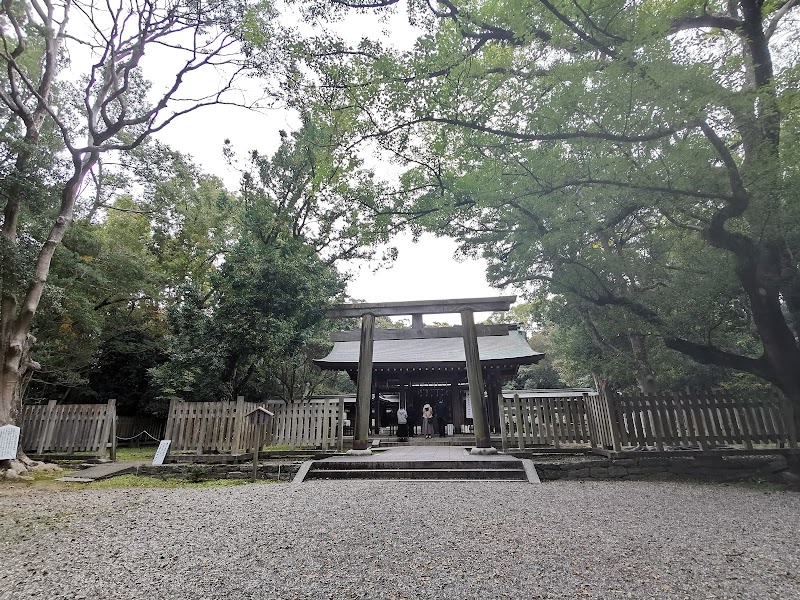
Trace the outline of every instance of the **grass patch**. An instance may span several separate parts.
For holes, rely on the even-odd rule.
[[[135,448],[131,447],[121,448],[117,448],[116,461],[152,461],[154,457],[157,447],[153,446],[154,447],[149,447]]]
[[[201,481],[192,481],[176,478],[163,479],[126,474],[88,484],[72,484],[77,490],[86,488],[95,489],[130,488],[163,488],[170,489],[203,488],[230,487],[253,483],[248,479],[209,479]],[[257,483],[279,483],[273,480],[257,480]]]

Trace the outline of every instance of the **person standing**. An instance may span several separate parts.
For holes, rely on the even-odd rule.
[[[434,419],[433,411],[431,405],[426,403],[423,408],[422,413],[422,418],[423,422],[422,427],[422,435],[425,435],[426,439],[430,439],[433,433],[433,417]]]
[[[407,441],[408,435],[408,413],[405,407],[404,408],[401,404],[397,412],[398,431],[398,435],[399,441],[403,442]]]
[[[446,405],[443,399],[440,398],[437,403],[435,411],[438,429],[439,433],[439,437],[446,437],[446,430],[445,428],[447,420]]]

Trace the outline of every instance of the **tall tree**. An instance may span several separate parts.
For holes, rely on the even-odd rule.
[[[441,0],[432,4],[408,2],[409,18],[422,32],[411,51],[392,51],[378,40],[364,40],[354,47],[319,36],[309,46],[309,55],[330,96],[342,110],[356,111],[366,136],[417,166],[406,178],[407,189],[417,191],[414,211],[436,215],[431,226],[465,239],[465,250],[484,254],[491,263],[490,274],[498,283],[512,282],[531,291],[567,291],[598,307],[617,307],[631,318],[631,343],[643,334],[661,334],[667,346],[701,362],[747,372],[778,386],[790,400],[800,427],[800,349],[796,325],[800,308],[800,278],[798,274],[796,129],[799,31],[792,18],[800,3],[794,1],[689,2],[545,0],[485,2]],[[758,347],[730,345],[711,309],[743,315],[734,325],[748,327]],[[353,9],[390,10],[400,2],[331,2],[324,9],[307,7],[313,18],[325,19]],[[689,324],[682,303],[710,309]],[[618,252],[608,241],[626,244],[632,251]],[[682,243],[697,251],[681,254]]]
[[[0,309],[0,424],[12,422],[18,417],[24,373],[40,366],[29,358],[31,343],[30,328],[43,294],[53,258],[74,217],[76,203],[85,180],[105,154],[129,151],[181,115],[209,105],[223,103],[244,68],[229,54],[236,44],[233,15],[223,4],[178,1],[97,3],[76,5],[45,0],[27,0],[23,2],[2,2],[2,49],[0,53],[4,76],[0,89],[0,102],[11,119],[3,131],[12,138],[6,160],[8,182],[3,187],[2,263],[2,303]],[[34,235],[24,219],[32,207],[30,191],[40,179],[32,170],[42,152],[43,133],[50,127],[57,132],[68,160],[63,176],[53,172],[49,184],[59,197],[57,205],[47,212],[50,221],[43,235]],[[172,81],[161,91],[149,90],[141,74],[144,54],[158,48],[175,59]],[[226,74],[221,86],[210,94],[186,101],[178,93],[188,78],[209,68]],[[71,91],[62,74],[69,47],[88,49],[91,57],[86,77]],[[77,100],[70,106],[69,96]]]
[[[388,239],[394,222],[390,213],[380,216],[383,186],[346,146],[347,129],[340,123],[306,112],[301,115],[302,127],[291,135],[281,131],[281,145],[272,157],[251,151],[243,171],[241,188],[228,237],[232,241],[218,268],[209,274],[207,291],[195,279],[183,288],[183,295],[168,313],[172,334],[171,361],[152,371],[167,397],[233,398],[246,392],[249,398],[281,397],[291,401],[312,393],[322,382],[310,361],[322,352],[321,338],[326,331],[322,308],[343,292],[344,279],[337,269],[348,261],[371,258]],[[231,147],[226,150],[233,163],[238,160]],[[206,340],[198,347],[197,339]]]

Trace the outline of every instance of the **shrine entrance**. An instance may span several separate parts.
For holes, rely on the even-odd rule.
[[[520,365],[537,363],[544,355],[531,350],[523,333],[514,324],[475,325],[474,312],[509,310],[516,296],[387,303],[368,303],[339,305],[328,310],[327,315],[332,318],[361,317],[361,329],[336,332],[332,335],[334,347],[327,357],[315,361],[322,369],[345,370],[357,384],[357,404],[353,448],[355,452],[368,452],[370,429],[380,428],[387,411],[381,408],[381,396],[396,396],[398,404],[407,408],[412,426],[421,424],[422,405],[444,402],[446,421],[459,433],[469,428],[475,437],[473,453],[491,453],[490,432],[499,427],[498,401],[503,384],[515,376]],[[423,314],[460,313],[462,325],[450,327],[424,327]],[[375,329],[375,316],[401,316],[412,315],[411,327],[396,329]]]

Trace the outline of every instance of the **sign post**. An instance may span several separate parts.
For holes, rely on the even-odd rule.
[[[257,478],[259,462],[259,455],[262,443],[262,433],[268,423],[274,414],[262,407],[258,407],[247,415],[248,422],[252,425],[256,426],[256,432],[255,445],[253,451],[253,465],[251,481],[255,482]]]

